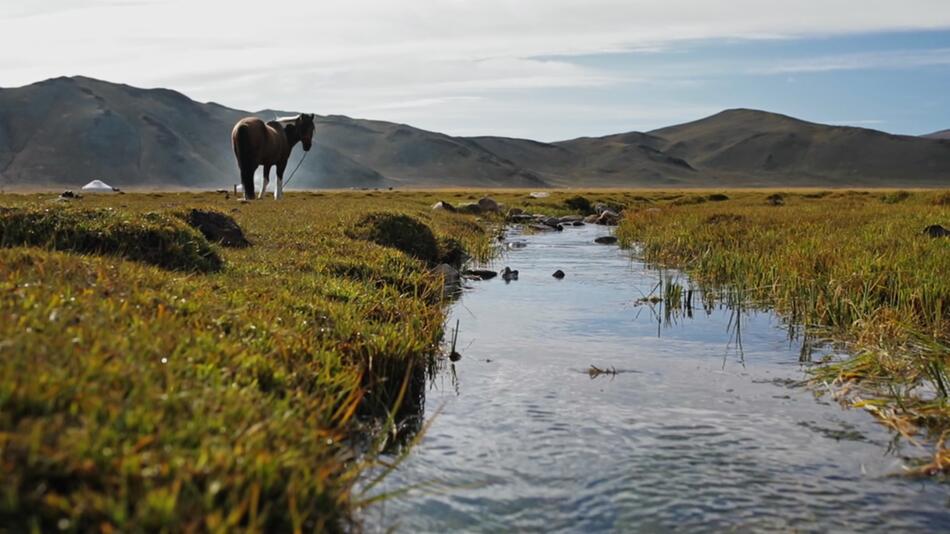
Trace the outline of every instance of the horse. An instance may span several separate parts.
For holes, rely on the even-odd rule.
[[[313,114],[301,114],[295,117],[289,117],[267,122],[255,117],[244,118],[237,122],[232,131],[232,146],[240,171],[245,200],[255,199],[254,188],[254,174],[258,166],[263,165],[264,169],[262,190],[259,198],[263,198],[269,182],[270,168],[276,165],[277,179],[274,195],[275,200],[283,197],[283,177],[292,149],[300,141],[305,152],[310,150],[315,127]]]

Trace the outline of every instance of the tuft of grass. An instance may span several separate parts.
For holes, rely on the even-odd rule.
[[[32,207],[0,209],[0,247],[26,246],[93,254],[112,255],[165,268],[185,271],[208,272],[220,270],[223,266],[221,258],[202,235],[174,217],[158,212],[139,213],[112,209],[82,209],[62,207]]]
[[[943,191],[945,192],[938,193],[933,199],[931,203],[936,206],[950,206],[950,191]]]
[[[438,250],[436,262],[448,264],[457,268],[461,267],[469,258],[464,246],[459,240],[452,237],[442,236],[437,237],[437,246]]]
[[[702,195],[690,195],[676,198],[672,200],[671,205],[677,206],[694,205],[701,204],[707,202],[708,198]]]
[[[894,204],[899,203],[911,198],[912,194],[908,191],[902,190],[886,193],[881,197],[882,202],[889,204]]]
[[[583,215],[589,215],[594,213],[593,205],[590,200],[582,196],[575,196],[564,200],[564,205],[569,209]]]
[[[746,220],[743,215],[732,213],[715,213],[708,216],[705,221],[708,224],[713,224],[742,223]]]
[[[789,321],[850,344],[856,357],[838,365],[830,365],[817,370],[816,379],[865,387],[914,431],[927,430],[935,436],[950,428],[947,370],[950,363],[950,252],[944,241],[920,235],[920,230],[935,221],[950,221],[948,207],[936,206],[924,195],[910,195],[901,202],[883,205],[862,201],[868,196],[854,190],[819,203],[790,198],[784,210],[769,208],[777,195],[784,203],[787,196],[767,193],[746,193],[728,205],[703,205],[652,212],[629,212],[616,233],[623,245],[638,243],[647,261],[686,269],[697,282],[713,290],[721,286],[744,288],[744,301],[772,306]]]
[[[371,241],[380,245],[397,249],[411,256],[429,263],[436,263],[439,258],[439,245],[433,232],[428,226],[412,216],[398,213],[380,212],[376,212],[363,215],[348,233],[350,237]]]

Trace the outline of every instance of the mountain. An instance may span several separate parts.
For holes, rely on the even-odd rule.
[[[349,155],[356,161],[371,167],[400,184],[420,186],[543,187],[548,185],[539,175],[498,155],[467,138],[455,137],[419,129],[406,125],[379,121],[351,119],[347,117],[331,115],[316,120],[315,140]]]
[[[775,184],[817,186],[836,185],[891,186],[950,186],[950,144],[917,137],[895,135],[869,129],[816,124],[777,114],[736,108],[693,122],[649,132],[665,142],[656,146],[665,153],[688,161],[698,169],[714,174],[721,180],[740,185],[771,185]]]
[[[230,141],[230,132],[236,120],[252,114],[211,103],[198,103],[177,92],[165,89],[143,89],[81,77],[51,79],[25,87],[0,90],[0,183],[32,186],[81,185],[96,177],[119,187],[224,187],[239,182]],[[296,185],[308,187],[374,186],[387,184],[386,179],[375,171],[356,162],[329,146],[314,144],[314,156],[307,158],[294,180]]]
[[[950,186],[950,141],[920,137],[898,136],[867,129],[821,125],[771,113],[738,108],[696,121],[649,132],[632,132],[548,143],[501,137],[455,137],[402,124],[332,115],[316,117],[314,145],[291,184],[297,188],[414,186],[433,187],[541,187],[850,186]],[[118,187],[188,188],[227,187],[239,181],[230,142],[231,127],[240,118],[254,114],[266,120],[293,113],[268,110],[253,113],[210,103],[200,103],[169,89],[143,89],[81,77],[63,77],[16,88],[0,89],[0,185],[7,187],[77,187],[96,177]],[[293,168],[303,152],[298,148],[288,164]]]
[[[266,120],[291,113],[266,110],[256,113],[227,108],[213,103],[201,104],[173,91],[162,89],[142,89],[81,77],[62,77],[14,89],[0,89],[0,184],[27,186],[79,186],[96,177],[119,187],[226,187],[239,181],[230,141],[230,131],[238,119],[254,114]],[[292,181],[293,187],[381,187],[399,184],[437,186],[459,185],[485,187],[519,186],[542,187],[548,185],[533,173],[500,158],[471,141],[391,123],[357,120],[339,116],[316,117],[315,144]],[[303,151],[297,148],[288,166],[292,170]]]
[[[588,137],[553,143],[542,143],[529,140],[492,137],[475,137],[474,141],[508,160],[537,172],[551,184],[564,187],[579,185],[588,186],[613,187],[686,186],[695,185],[710,178],[695,169],[685,160],[665,154],[655,147],[663,142],[647,134],[633,132],[597,138]]]
[[[922,137],[930,139],[937,139],[950,140],[950,129],[946,129],[929,134],[921,136]]]

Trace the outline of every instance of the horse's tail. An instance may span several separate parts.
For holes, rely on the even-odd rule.
[[[254,163],[253,159],[251,142],[249,129],[246,124],[239,124],[236,128],[233,140],[233,148],[239,167],[244,168]]]
[[[245,124],[239,124],[236,128],[232,140],[233,148],[241,174],[242,185],[246,196],[249,195],[253,196],[254,187],[253,176],[258,163],[253,153],[253,149],[249,127]]]

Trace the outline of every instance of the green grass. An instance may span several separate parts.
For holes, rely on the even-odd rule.
[[[173,216],[161,213],[120,211],[109,208],[86,210],[63,206],[38,206],[40,207],[7,208],[0,210],[0,247],[33,246],[47,249],[112,255],[153,264],[164,268],[188,271],[207,272],[219,270],[223,264],[220,257],[201,234]]]
[[[416,218],[405,214],[381,212],[372,212],[363,216],[348,233],[351,238],[368,240],[383,246],[395,248],[411,256],[431,264],[439,263],[440,257],[439,243],[431,229]]]
[[[878,195],[860,191],[773,193],[775,192],[730,192],[731,200],[709,203],[672,201],[656,210],[630,209],[617,234],[626,245],[637,244],[648,261],[685,270],[702,285],[739,292],[748,303],[773,307],[792,324],[803,325],[850,344],[854,359],[816,370],[816,379],[831,381],[843,386],[861,406],[878,406],[870,411],[908,437],[925,428],[935,437],[950,429],[950,405],[946,396],[950,354],[950,239],[932,239],[920,233],[928,224],[950,224],[950,207],[944,201],[948,193],[896,191]],[[772,200],[781,196],[782,205]]]
[[[0,523],[13,531],[45,530],[288,531],[338,530],[351,528],[356,508],[380,496],[353,493],[357,479],[373,465],[373,453],[392,444],[386,423],[419,414],[425,370],[442,339],[445,302],[429,267],[438,261],[490,260],[501,217],[432,212],[430,206],[441,198],[457,205],[478,200],[483,191],[291,193],[282,201],[236,202],[215,194],[169,193],[89,196],[64,206],[50,195],[0,196],[0,316]],[[936,429],[948,427],[945,399],[914,397],[907,388],[920,382],[938,386],[946,377],[948,243],[917,235],[929,223],[950,224],[949,196],[915,191],[899,202],[887,203],[879,194],[833,191],[783,194],[784,206],[770,206],[761,192],[716,192],[556,191],[544,199],[529,198],[527,191],[505,190],[490,193],[507,206],[552,215],[575,213],[599,202],[628,209],[620,234],[628,242],[641,241],[650,260],[684,266],[702,283],[731,285],[772,304],[794,321],[829,328],[865,350],[832,371],[843,381],[880,382],[904,393],[900,396],[863,397],[880,417]],[[181,222],[180,214],[192,208],[216,210],[236,218],[253,246],[223,249]],[[407,224],[422,244],[393,239],[388,224],[395,224],[397,239]],[[422,424],[417,418],[395,434],[407,442]],[[683,300],[682,287],[667,283],[667,300]],[[710,201],[673,206],[674,201],[695,195]]]
[[[283,202],[264,201],[243,204],[210,194],[164,194],[87,197],[69,206],[48,203],[49,195],[5,196],[0,258],[0,436],[0,523],[15,531],[73,529],[253,531],[338,530],[348,527],[361,497],[351,493],[355,480],[372,460],[360,458],[356,444],[385,421],[409,377],[418,390],[419,375],[441,340],[444,302],[427,264],[399,250],[347,235],[366,214],[383,210],[408,214],[431,231],[438,244],[453,242],[481,258],[490,253],[490,236],[470,217],[429,213],[429,197],[417,194],[370,198],[360,194],[289,194]],[[216,247],[171,215],[196,205],[233,215],[254,245],[240,249]],[[207,257],[221,258],[218,270],[202,267]]]

